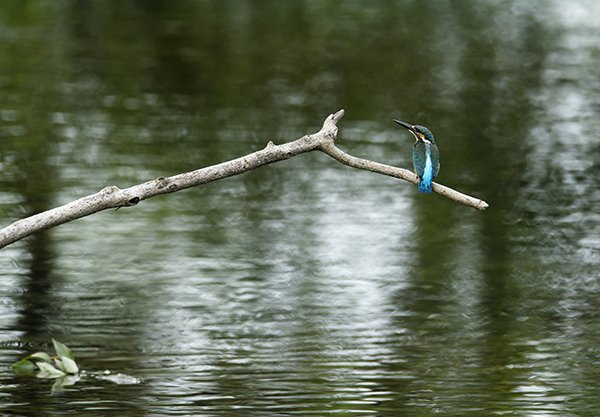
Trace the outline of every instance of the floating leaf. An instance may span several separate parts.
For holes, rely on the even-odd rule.
[[[36,367],[35,367],[34,363],[33,363],[27,359],[23,359],[13,364],[12,365],[11,367],[14,373],[18,375],[33,375],[35,372]]]
[[[69,374],[77,374],[79,371],[78,367],[75,361],[65,356],[61,356],[60,358],[62,362],[63,368],[64,366],[64,371]]]
[[[65,373],[48,363],[44,362],[38,362],[36,364],[41,371],[37,374],[37,378],[48,379],[58,378],[65,375]]]
[[[66,375],[68,376],[63,376],[56,379],[56,380],[52,386],[52,390],[51,388],[53,394],[59,393],[63,391],[63,387],[73,385],[80,379],[80,377],[76,375]]]
[[[65,373],[67,373],[63,363],[61,359],[57,358],[54,358],[54,367],[59,370]]]
[[[43,352],[37,352],[27,357],[29,358],[26,359],[35,359],[50,363],[51,362],[51,358],[50,357],[47,353]]]
[[[52,339],[52,340],[56,354],[60,357],[65,356],[71,359],[74,359],[74,356],[69,348],[64,344],[55,340],[56,339]]]

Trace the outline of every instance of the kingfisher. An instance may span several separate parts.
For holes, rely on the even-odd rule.
[[[420,125],[412,125],[401,120],[393,119],[393,121],[407,129],[412,133],[416,140],[413,146],[413,151],[412,155],[414,171],[419,178],[419,192],[424,193],[431,193],[432,189],[432,180],[438,175],[440,167],[439,156],[439,151],[432,133],[428,128]]]

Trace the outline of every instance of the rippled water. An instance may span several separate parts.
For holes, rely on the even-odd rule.
[[[431,127],[443,152],[440,182],[490,202],[490,209],[480,213],[437,196],[420,196],[413,186],[341,165],[322,154],[307,154],[219,182],[142,202],[137,207],[103,212],[36,235],[0,250],[0,413],[4,415],[232,416],[321,415],[420,416],[441,415],[597,416],[599,408],[600,352],[600,214],[599,68],[600,10],[594,1],[469,3],[465,2],[296,2],[115,2],[10,2],[0,8],[0,218],[4,224],[115,184],[122,187],[228,160],[263,147],[269,139],[280,143],[318,130],[327,113],[346,108],[337,145],[354,155],[409,168],[411,137],[391,123],[392,116]],[[14,376],[9,365],[30,352],[50,349],[51,337],[68,343],[85,373],[76,384],[52,393],[51,382]]]

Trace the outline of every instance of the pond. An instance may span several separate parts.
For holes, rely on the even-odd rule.
[[[93,193],[110,184],[122,187],[215,164],[318,131],[327,114],[345,108],[336,145],[355,156],[411,169],[412,135],[392,122],[393,117],[431,128],[442,154],[439,182],[490,203],[483,213],[436,195],[421,195],[412,184],[345,166],[316,151],[213,183],[141,202],[137,207],[109,210],[39,233],[0,250],[0,414],[8,416],[279,416],[283,415],[404,416],[597,416],[600,409],[600,146],[600,4],[594,0],[469,2],[435,1],[374,2],[305,0],[296,2],[222,1],[32,1],[8,1],[0,7],[0,222],[3,227],[19,219]],[[32,352],[51,349],[53,338],[70,345],[84,374],[75,384],[53,392],[51,381],[13,375],[9,365]]]

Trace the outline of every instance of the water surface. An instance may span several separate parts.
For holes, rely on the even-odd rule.
[[[403,2],[260,2],[234,1],[104,2],[7,2],[0,7],[0,217],[2,225],[94,192],[108,185],[127,186],[225,161],[264,147],[269,140],[281,143],[317,131],[327,114],[346,108],[337,145],[354,155],[409,168],[412,137],[390,121],[394,117],[429,126],[435,134],[443,156],[439,182],[490,202],[490,208],[482,213],[434,195],[420,196],[412,185],[343,166],[322,154],[307,154],[219,182],[142,202],[137,207],[103,212],[33,236],[0,250],[0,411],[3,415],[234,416],[322,415],[419,416],[441,415],[596,416],[599,410],[600,240],[600,140],[599,6],[593,0],[478,3],[435,1]],[[49,349],[51,337],[69,344],[86,374],[75,384],[54,395],[49,382],[13,376],[8,365],[29,353]],[[138,378],[140,382],[121,385],[92,376],[105,371]]]

